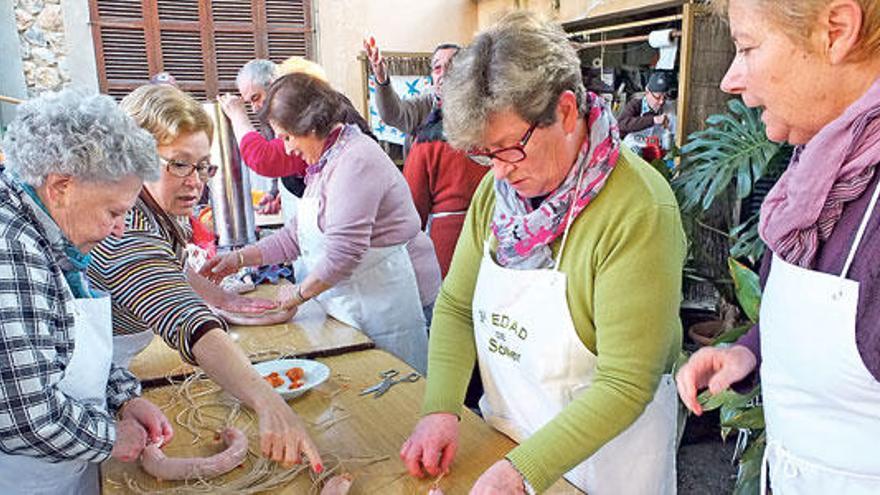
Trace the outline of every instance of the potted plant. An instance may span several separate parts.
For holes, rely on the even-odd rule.
[[[726,439],[735,430],[738,434],[735,456],[739,462],[736,482],[733,495],[758,495],[760,488],[760,476],[766,442],[764,417],[760,393],[760,385],[756,385],[752,390],[745,394],[741,394],[728,390],[711,397],[707,391],[698,397],[705,412],[719,408],[722,438]],[[757,274],[744,265],[729,257],[728,263],[737,299],[748,320],[745,324],[730,330],[715,340],[714,345],[729,345],[750,329],[758,320],[761,295],[761,291]]]
[[[708,233],[725,244],[727,255],[753,265],[762,256],[764,245],[757,233],[759,206],[766,192],[784,170],[791,154],[791,146],[771,142],[766,136],[764,126],[760,119],[760,110],[748,108],[739,98],[727,102],[729,112],[711,115],[707,120],[707,129],[691,133],[687,142],[679,151],[681,156],[680,164],[672,181],[682,212],[683,219],[691,239],[699,237],[706,238]],[[706,344],[719,334],[734,327],[741,317],[724,258],[710,252],[701,244],[692,242],[686,274],[691,281],[711,283],[720,295],[717,321],[688,329],[693,340]]]

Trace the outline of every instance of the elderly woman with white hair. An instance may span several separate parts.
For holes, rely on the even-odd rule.
[[[670,372],[682,344],[678,311],[685,242],[676,201],[668,185],[658,173],[620,144],[617,124],[601,97],[585,91],[580,74],[580,61],[561,29],[524,12],[512,13],[480,35],[456,57],[446,78],[443,113],[450,142],[492,169],[475,193],[447,276],[437,300],[430,338],[427,390],[421,419],[399,453],[411,474],[435,476],[449,469],[460,441],[458,416],[475,359],[486,390],[479,404],[485,420],[520,444],[480,476],[471,493],[519,493],[545,490],[562,476],[589,494],[667,494],[675,492],[676,395]]]
[[[763,292],[759,323],[731,347],[700,349],[680,371],[676,379],[682,401],[693,413],[703,413],[696,394],[704,386],[714,395],[760,371],[767,444],[762,480],[776,494],[880,494],[880,461],[876,444],[880,429],[880,219],[876,205],[880,196],[880,27],[880,4],[875,0],[734,0],[713,2],[728,19],[737,54],[721,84],[721,90],[740,96],[749,107],[762,107],[767,138],[797,145],[791,162],[762,205],[758,232],[769,248],[761,268]]]
[[[112,333],[110,300],[90,287],[85,276],[90,250],[106,236],[123,234],[125,215],[135,202],[144,181],[157,179],[159,172],[154,140],[118,108],[111,97],[64,92],[49,94],[22,104],[3,141],[7,155],[6,170],[0,178],[0,493],[9,494],[98,494],[97,464],[110,457],[128,461],[136,459],[147,442],[166,442],[172,437],[172,425],[156,406],[140,397],[140,385],[133,375],[112,363]]]

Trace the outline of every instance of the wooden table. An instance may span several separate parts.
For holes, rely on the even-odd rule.
[[[392,367],[406,373],[412,370],[398,359],[381,350],[369,350],[319,359],[331,368],[331,377],[326,383],[289,402],[295,411],[311,425],[309,429],[322,454],[325,467],[351,473],[355,478],[351,494],[427,494],[434,479],[419,480],[409,476],[398,456],[399,449],[419,419],[419,410],[425,387],[424,380],[397,385],[377,399],[357,395],[361,389],[376,382],[378,373]],[[462,416],[460,446],[450,474],[439,482],[446,495],[466,494],[479,476],[516,444],[490,427],[469,410]],[[111,460],[102,466],[103,494],[131,493],[123,483],[127,476],[145,490],[172,489],[181,486],[179,482],[158,482],[142,471],[137,464],[124,464]],[[175,424],[175,437],[165,450],[168,455],[186,457],[210,455],[218,450],[211,445],[212,432],[204,432],[204,440],[195,445],[191,444],[192,434]],[[265,493],[284,494],[307,494],[312,486],[309,476],[302,473],[286,486],[274,488]],[[147,390],[144,395],[159,405],[166,404],[174,390],[171,386]],[[557,494],[582,493],[566,482],[562,479],[546,493]],[[256,426],[240,417],[235,424],[247,431],[252,442],[256,441]],[[246,465],[220,478],[226,484],[242,475],[250,467]],[[177,405],[164,410],[172,420],[181,409]],[[367,458],[385,459],[368,465],[357,460]],[[208,428],[217,428],[221,422],[208,419]],[[200,397],[197,401],[210,401],[219,396],[213,395]],[[218,416],[223,415],[221,410],[214,413]]]
[[[293,319],[289,323],[267,326],[230,326],[230,334],[250,357],[252,362],[258,362],[284,355],[308,358],[335,355],[347,352],[372,348],[374,344],[364,333],[326,315],[317,302],[310,301],[303,305]],[[147,386],[166,383],[166,377],[181,376],[191,374],[195,368],[184,362],[176,351],[168,346],[159,337],[155,337],[150,345],[132,360],[129,369]],[[260,285],[251,295],[259,297],[272,297],[277,287],[270,285]]]

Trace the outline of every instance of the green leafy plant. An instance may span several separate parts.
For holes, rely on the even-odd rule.
[[[677,176],[673,179],[672,184],[677,193],[683,212],[698,215],[707,211],[732,188],[737,199],[741,200],[753,193],[755,183],[765,177],[776,178],[782,173],[791,155],[791,146],[772,142],[766,136],[760,110],[747,107],[740,99],[731,99],[727,104],[729,112],[710,116],[705,120],[709,128],[692,133],[680,151],[682,159]],[[739,258],[759,259],[765,247],[757,235],[757,216],[753,215],[741,222],[737,211],[731,208],[727,236],[731,240],[730,255]]]
[[[760,402],[760,385],[756,385],[748,394],[738,394],[730,389],[711,397],[707,391],[701,394],[699,398],[704,410],[719,409],[722,436],[725,440],[734,430],[744,436],[746,445],[739,458],[739,467],[733,495],[757,495],[759,492],[761,465],[766,442],[763,408]],[[736,340],[753,325],[757,322],[760,308],[761,292],[758,275],[743,265],[730,257],[728,264],[738,301],[749,321],[747,325],[730,330],[716,339],[714,345],[725,345]]]

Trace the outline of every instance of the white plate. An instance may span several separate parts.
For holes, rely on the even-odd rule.
[[[264,377],[276,371],[285,382],[274,389],[286,399],[296,398],[312,388],[319,385],[328,379],[330,375],[330,369],[325,365],[317,361],[304,359],[279,359],[255,364],[254,367],[261,376]],[[297,389],[288,389],[290,382],[289,378],[284,373],[292,367],[301,367],[305,373],[303,386]]]

